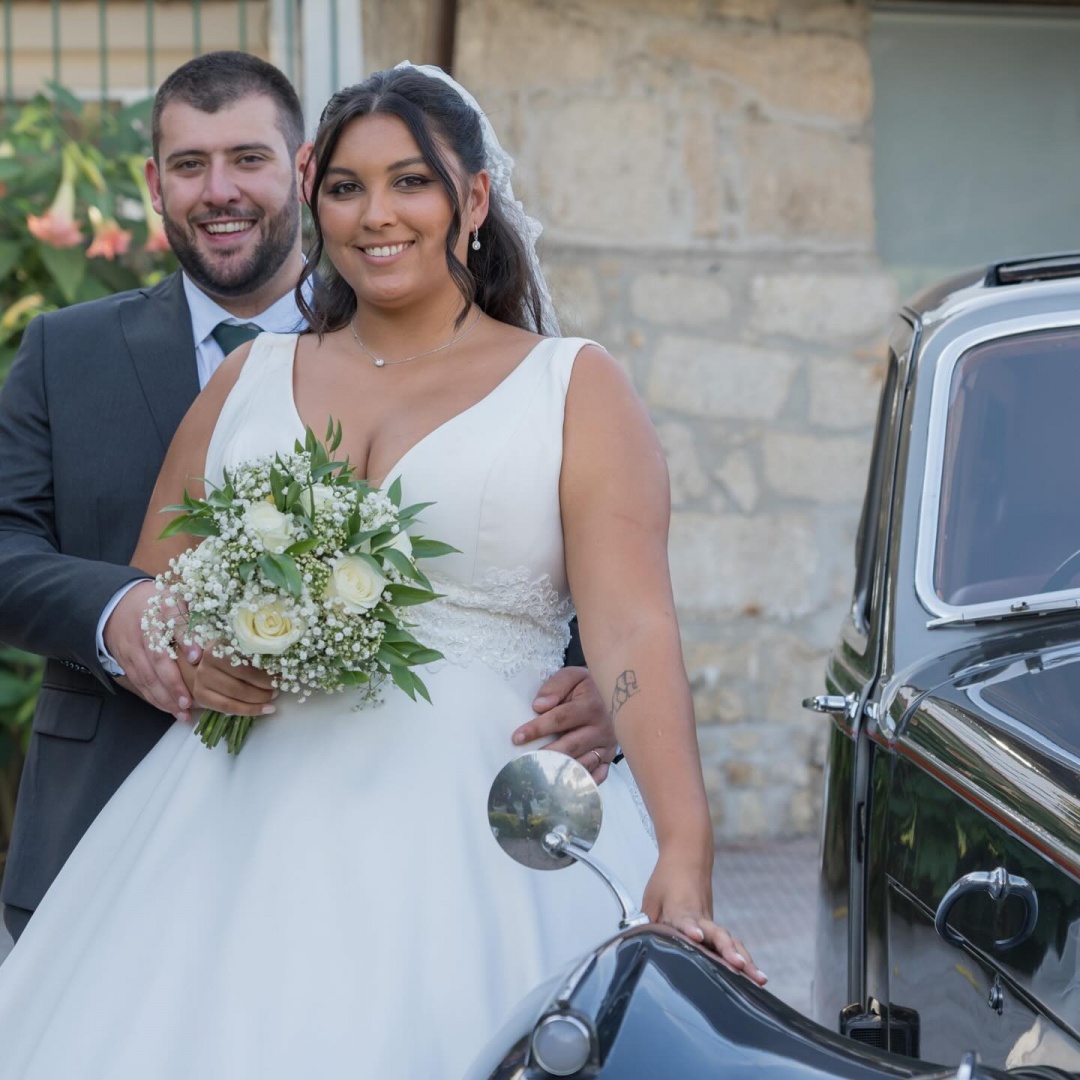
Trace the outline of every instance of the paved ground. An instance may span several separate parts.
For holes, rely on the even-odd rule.
[[[717,918],[741,938],[770,980],[767,988],[791,1006],[804,1013],[809,1010],[813,947],[817,841],[811,839],[749,848],[727,849],[717,851],[714,890]],[[5,958],[12,944],[0,925],[0,963]]]
[[[804,1015],[810,1011],[816,913],[817,839],[813,838],[783,843],[717,851],[714,875],[714,904],[718,920],[738,935],[769,979],[767,989]]]

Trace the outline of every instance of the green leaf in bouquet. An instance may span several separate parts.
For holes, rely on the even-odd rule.
[[[219,528],[213,518],[195,514],[188,514],[178,517],[168,524],[159,535],[159,539],[165,539],[181,533],[194,536],[216,536],[220,534]]]
[[[46,269],[59,289],[66,303],[71,304],[75,302],[87,268],[87,261],[82,247],[68,248],[56,248],[39,241],[37,247],[39,256]]]
[[[249,582],[257,567],[257,561],[245,561],[238,566],[238,572],[241,580],[245,585]]]
[[[421,537],[411,537],[413,559],[440,557],[446,555],[460,553],[459,549],[445,543]]]
[[[392,548],[385,548],[380,552],[381,556],[397,569],[402,575],[413,580],[418,580],[419,572],[409,557],[399,550]]]
[[[403,527],[410,522],[422,511],[428,507],[435,504],[430,502],[416,503],[398,512],[398,520]]]
[[[369,567],[381,576],[383,573],[383,565],[373,556],[364,552],[354,552],[353,557],[358,558],[365,562]]]
[[[370,681],[370,676],[367,672],[345,669],[340,674],[340,678],[343,685],[353,687],[367,685]]]
[[[302,540],[298,541],[286,548],[285,554],[291,556],[296,556],[306,554],[312,551],[324,542],[321,537],[315,536]]]
[[[432,703],[430,695],[422,679],[413,672],[410,672],[415,690],[430,704]]]
[[[282,512],[284,511],[286,502],[285,495],[287,485],[281,473],[276,467],[271,467],[269,474],[269,481],[274,502],[277,509]]]
[[[420,646],[408,654],[408,662],[410,666],[415,665],[422,665],[436,662],[445,658],[443,654],[436,650]]]
[[[348,463],[345,461],[338,461],[328,460],[313,468],[311,474],[313,482],[317,482],[340,469],[347,467]]]
[[[412,700],[416,701],[416,678],[408,668],[395,664],[389,666],[389,669],[391,677],[395,684],[409,696]]]
[[[392,604],[396,606],[413,606],[428,602],[436,598],[440,595],[429,590],[401,584],[390,584],[385,591],[390,595]]]
[[[298,506],[302,509],[301,496],[303,492],[303,488],[298,481],[292,480],[289,484],[285,494],[285,512],[290,512]]]
[[[400,506],[401,494],[401,481],[399,476],[392,483],[386,493],[388,498],[392,502],[394,506]]]
[[[283,554],[265,554],[258,559],[258,564],[264,575],[275,586],[288,592],[295,598],[300,598],[303,593],[303,581],[296,564],[290,556]]]
[[[383,642],[388,644],[403,643],[407,643],[415,640],[409,631],[401,627],[391,625],[387,625],[383,634]]]

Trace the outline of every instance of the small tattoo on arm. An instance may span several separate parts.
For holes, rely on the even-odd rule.
[[[611,702],[610,715],[613,722],[619,711],[629,698],[640,691],[634,670],[626,670],[617,678]]]

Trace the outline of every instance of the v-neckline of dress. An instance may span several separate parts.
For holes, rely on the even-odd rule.
[[[487,403],[502,391],[532,359],[539,349],[553,339],[545,336],[531,348],[526,354],[494,387],[472,404],[435,426],[403,452],[387,470],[380,482],[376,485],[366,478],[373,488],[381,489],[394,473],[399,471],[407,459],[434,437],[451,425],[465,417]],[[296,358],[300,335],[297,333],[288,369],[288,392],[291,409],[302,430],[306,430],[307,425],[300,413],[296,400],[294,385]]]

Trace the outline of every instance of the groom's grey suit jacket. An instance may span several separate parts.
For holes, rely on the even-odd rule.
[[[32,911],[97,813],[172,722],[170,718],[114,684],[97,659],[96,629],[102,610],[120,587],[142,575],[128,566],[170,438],[200,389],[190,317],[179,273],[156,286],[64,309],[36,318],[25,331],[15,362],[0,394],[0,641],[48,658],[18,798],[14,832],[0,900]]]

